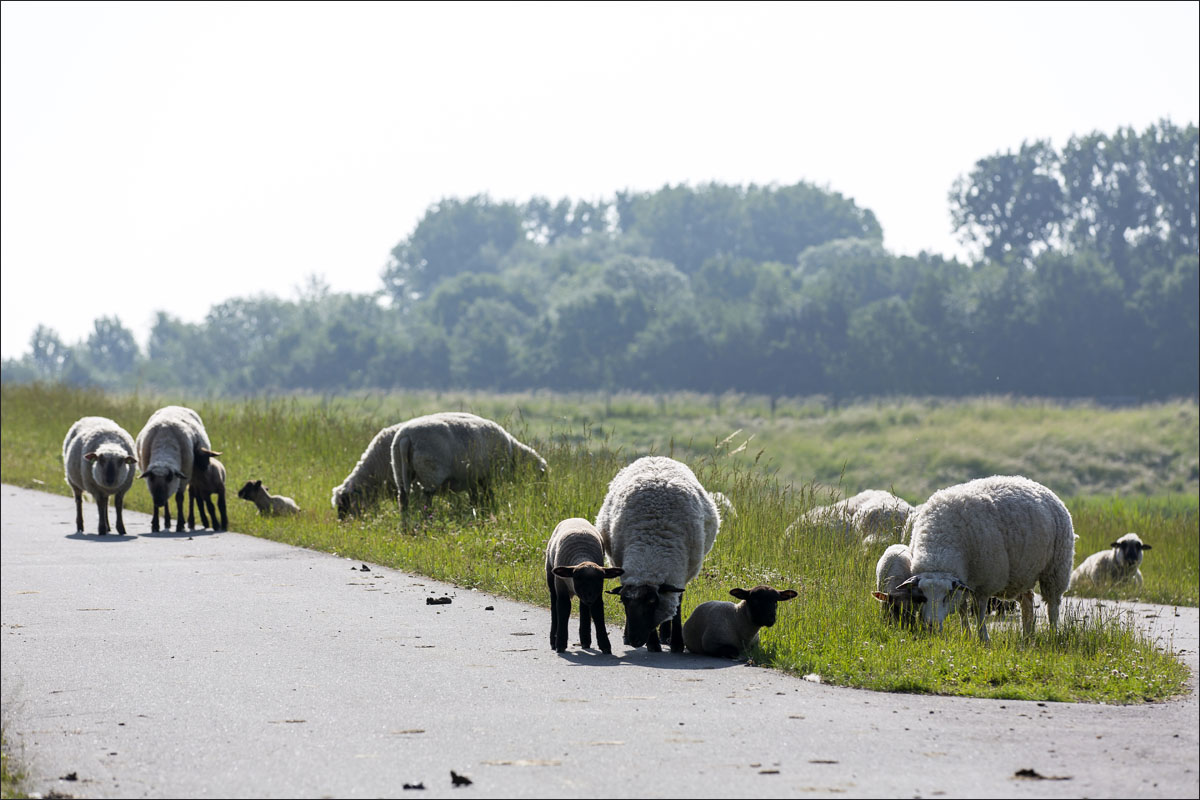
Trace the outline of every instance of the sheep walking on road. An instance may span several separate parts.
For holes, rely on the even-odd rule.
[[[217,458],[209,457],[206,469],[194,468],[188,488],[189,500],[187,525],[189,529],[195,530],[194,510],[198,505],[202,528],[209,528],[211,519],[211,530],[228,531],[228,521],[226,499],[226,471],[224,466]],[[211,498],[214,493],[217,497],[217,505],[215,509]],[[218,508],[220,513],[220,521],[217,516]],[[207,516],[205,512],[206,506],[208,511]]]
[[[1024,634],[1031,634],[1034,627],[1032,586],[1037,583],[1047,608],[1050,625],[1056,629],[1061,598],[1070,578],[1075,538],[1070,515],[1062,501],[1049,489],[1027,478],[1016,476],[993,476],[946,488],[932,495],[912,520],[911,559],[912,576],[888,593],[898,600],[910,599],[919,606],[920,617],[927,627],[940,627],[947,614],[956,608],[965,612],[971,594],[981,640],[989,640],[984,620],[994,597],[1020,600]]]
[[[167,406],[156,411],[138,434],[136,441],[137,456],[141,472],[140,477],[145,479],[154,504],[151,529],[153,533],[159,530],[158,509],[162,506],[165,529],[170,530],[170,496],[175,495],[177,510],[177,531],[184,531],[183,499],[185,491],[195,470],[206,471],[209,459],[221,454],[212,450],[208,436],[200,417],[194,410],[179,406]]]
[[[726,601],[711,601],[703,603],[694,609],[683,626],[683,636],[686,647],[690,652],[734,659],[758,642],[760,628],[773,626],[776,621],[778,603],[790,600],[797,596],[797,592],[791,589],[780,591],[766,585],[759,585],[750,590],[740,588],[730,589],[730,594],[741,601],[736,604]]]
[[[126,493],[132,485],[136,472],[135,442],[132,436],[113,420],[104,417],[91,416],[82,418],[71,426],[63,442],[62,453],[66,481],[73,490],[76,508],[76,533],[84,532],[82,492],[90,493],[97,505],[98,517],[97,533],[102,536],[110,532],[107,509],[108,497],[113,496],[116,513],[116,530],[119,535],[126,535],[123,519],[123,501]]]
[[[550,646],[558,652],[565,652],[567,645],[572,596],[578,596],[580,607],[579,638],[581,648],[591,648],[591,626],[595,627],[597,643],[602,653],[612,654],[604,617],[604,580],[621,576],[623,569],[602,567],[604,560],[603,544],[599,534],[589,521],[581,518],[571,518],[558,523],[548,542],[545,557],[546,578],[551,600]]]
[[[609,592],[619,594],[627,615],[623,643],[634,648],[646,645],[649,651],[661,652],[660,638],[669,638],[672,652],[681,652],[684,646],[681,615],[681,596],[688,582],[698,575],[705,556],[711,550],[719,530],[720,516],[712,498],[685,464],[666,457],[642,457],[620,470],[611,482],[595,523],[613,564],[624,570],[620,587]]]

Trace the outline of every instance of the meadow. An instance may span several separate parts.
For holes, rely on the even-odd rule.
[[[775,399],[730,395],[378,394],[235,399],[111,394],[53,386],[3,386],[0,480],[69,495],[62,477],[61,441],[71,423],[88,413],[111,417],[135,435],[155,408],[176,402],[198,409],[228,471],[232,529],[549,606],[541,560],[546,539],[558,520],[575,515],[594,519],[612,475],[641,454],[669,455],[689,463],[707,489],[725,492],[736,504],[737,516],[726,520],[702,574],[684,594],[684,614],[705,600],[728,599],[728,589],[765,583],[800,591],[752,655],[753,662],[838,684],[882,690],[1063,701],[1141,702],[1182,692],[1187,670],[1129,629],[1112,610],[1102,618],[1067,618],[1057,634],[1040,624],[1032,641],[1020,638],[1016,618],[989,621],[993,644],[987,648],[953,622],[938,636],[885,625],[870,594],[878,554],[802,526],[787,537],[783,531],[809,508],[867,488],[886,488],[917,504],[939,487],[995,472],[1024,474],[1050,486],[1067,502],[1080,537],[1075,563],[1131,529],[1153,546],[1144,563],[1145,586],[1106,592],[1106,598],[1195,606],[1200,600],[1200,543],[1198,539],[1198,406],[1193,400],[1111,409],[1092,404],[986,398],[953,401],[905,398],[834,406],[821,398]],[[351,522],[338,523],[329,498],[379,428],[421,413],[462,409],[498,420],[548,459],[548,477],[526,476],[499,486],[493,506],[472,509],[465,496],[437,497],[428,512],[402,517],[392,501]],[[235,493],[243,481],[254,478],[297,501],[305,511],[294,519],[262,518]],[[609,600],[609,626],[616,642],[623,620],[619,603]],[[149,512],[149,495],[136,485],[127,507]],[[84,512],[88,530],[94,529],[94,505]]]

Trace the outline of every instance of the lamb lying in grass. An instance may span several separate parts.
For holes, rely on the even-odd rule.
[[[683,626],[683,639],[686,647],[690,652],[734,659],[756,644],[761,627],[772,627],[776,622],[777,603],[796,598],[796,590],[779,591],[761,584],[750,590],[739,588],[731,589],[730,594],[741,601],[736,604],[726,601],[710,601],[701,604],[691,613]]]
[[[298,505],[292,498],[280,495],[271,495],[262,484],[262,480],[246,481],[238,492],[238,498],[255,503],[260,515],[288,515],[297,513],[301,510]]]
[[[1105,589],[1127,582],[1133,583],[1138,590],[1143,586],[1143,577],[1140,568],[1144,551],[1152,549],[1150,545],[1144,544],[1137,533],[1129,532],[1110,544],[1110,549],[1095,553],[1087,557],[1071,574],[1070,589],[1091,588]]]

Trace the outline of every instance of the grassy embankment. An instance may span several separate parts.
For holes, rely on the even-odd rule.
[[[890,488],[915,503],[940,486],[995,472],[1023,473],[1045,483],[1066,498],[1080,534],[1076,562],[1126,531],[1136,530],[1155,547],[1147,556],[1141,601],[1196,605],[1200,590],[1197,526],[1197,406],[1191,401],[1117,410],[998,399],[876,402],[832,409],[811,401],[770,404],[757,398],[429,394],[241,400],[130,397],[47,387],[3,387],[2,480],[67,494],[60,463],[61,440],[72,421],[86,414],[110,416],[135,434],[155,407],[178,401],[198,409],[229,471],[231,524],[239,531],[402,569],[544,605],[548,604],[540,562],[545,540],[556,521],[569,516],[594,517],[611,476],[626,462],[652,451],[691,463],[704,484],[733,498],[739,515],[725,524],[702,574],[685,595],[685,611],[708,599],[727,599],[728,588],[765,582],[800,589],[801,598],[781,608],[780,623],[766,634],[755,661],[840,684],[879,689],[1011,698],[1135,702],[1180,692],[1187,670],[1115,621],[1067,620],[1058,636],[1040,627],[1032,643],[1021,640],[1010,623],[992,622],[993,645],[986,648],[951,624],[941,636],[911,634],[884,625],[869,594],[877,554],[805,529],[788,539],[781,532],[807,508],[864,488]],[[528,478],[500,487],[495,507],[477,515],[459,496],[438,499],[429,517],[404,520],[390,503],[352,524],[338,524],[328,499],[379,428],[417,414],[460,407],[501,421],[548,458],[552,477],[544,482]],[[298,501],[305,513],[290,520],[260,518],[232,493],[251,477]],[[148,512],[149,496],[136,486],[127,504]],[[610,602],[610,628],[623,624],[619,604]],[[94,528],[94,507],[84,518]]]

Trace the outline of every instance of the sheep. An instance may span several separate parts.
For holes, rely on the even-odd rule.
[[[701,604],[691,613],[683,627],[683,638],[687,649],[694,653],[730,658],[735,658],[757,643],[760,628],[773,626],[776,620],[777,603],[794,599],[798,593],[791,589],[780,591],[766,585],[759,585],[749,591],[739,587],[731,590],[729,594],[742,601],[736,604],[726,601],[709,601]]]
[[[257,507],[260,514],[274,515],[288,515],[297,513],[301,510],[298,505],[292,498],[280,495],[271,495],[263,485],[261,480],[247,481],[239,491],[237,496],[241,499],[253,502]]]
[[[183,496],[194,470],[205,471],[209,458],[221,455],[212,450],[207,433],[199,416],[194,410],[179,406],[168,406],[155,411],[137,436],[136,447],[141,473],[138,477],[147,479],[147,487],[152,497],[154,507],[151,532],[159,531],[158,510],[162,506],[165,528],[170,529],[169,497],[175,494],[178,520],[177,531],[184,531]]]
[[[893,544],[887,548],[877,562],[876,573],[876,590],[872,595],[882,604],[881,608],[892,621],[907,625],[915,622],[915,606],[910,595],[901,595],[893,596],[892,592],[912,577],[912,568],[911,551],[906,544]]]
[[[1143,585],[1143,577],[1139,567],[1142,560],[1144,551],[1152,549],[1151,545],[1144,544],[1137,533],[1129,532],[1110,544],[1110,549],[1094,553],[1086,558],[1071,574],[1070,587],[1073,590],[1086,587],[1107,588],[1123,582],[1132,581],[1139,590]]]
[[[602,653],[611,654],[611,647],[604,622],[603,588],[604,580],[615,578],[623,573],[622,569],[614,567],[603,568],[604,557],[603,542],[600,535],[588,520],[577,518],[562,520],[555,528],[548,542],[545,555],[546,580],[550,595],[551,607],[550,646],[559,653],[564,652],[568,642],[568,631],[572,596],[579,596],[580,606],[579,640],[582,648],[591,648],[591,622],[595,625],[597,642]]]
[[[332,490],[332,507],[336,509],[339,520],[358,514],[368,505],[383,495],[395,490],[391,459],[393,439],[404,423],[397,423],[379,431],[371,441],[355,466],[343,482]]]
[[[895,599],[915,602],[925,627],[939,627],[953,605],[966,612],[967,592],[972,595],[981,641],[989,640],[984,620],[993,596],[1020,600],[1024,635],[1031,635],[1034,627],[1032,587],[1036,581],[1046,603],[1051,628],[1057,628],[1059,607],[1070,576],[1075,538],[1070,514],[1059,498],[1046,487],[1021,476],[993,476],[945,488],[931,496],[912,521],[911,556],[912,576],[888,593]]]
[[[63,442],[62,453],[66,481],[73,490],[76,508],[76,533],[84,532],[82,495],[85,491],[91,494],[97,504],[98,516],[98,535],[105,535],[110,532],[107,509],[108,496],[113,496],[116,513],[116,530],[119,535],[127,535],[123,520],[123,501],[126,493],[132,485],[136,472],[135,442],[132,436],[113,420],[97,416],[88,416],[80,419],[71,426]]]
[[[625,609],[624,644],[636,648],[645,644],[649,651],[661,652],[660,636],[669,637],[672,652],[683,651],[681,596],[688,582],[696,577],[719,532],[720,518],[716,505],[687,465],[666,457],[651,456],[638,459],[620,470],[611,482],[595,523],[614,566],[624,569],[620,587],[609,591],[620,596]]]
[[[815,526],[834,529],[859,538],[864,546],[868,547],[892,541],[903,540],[906,523],[914,508],[903,499],[883,490],[866,490],[832,505],[813,508],[801,517],[801,521]],[[788,533],[794,532],[797,525],[788,528]]]
[[[212,522],[212,529],[221,531],[228,530],[228,522],[226,500],[226,471],[224,465],[216,458],[209,457],[206,469],[201,469],[194,465],[193,473],[188,487],[189,501],[187,525],[190,530],[195,529],[194,509],[198,505],[202,527],[209,528],[209,516]],[[217,511],[211,499],[212,494],[217,494],[217,505],[221,518],[218,525]],[[208,514],[206,518],[205,509],[207,504]]]
[[[400,509],[406,512],[413,486],[421,486],[426,506],[435,493],[442,490],[467,491],[473,505],[479,502],[481,494],[490,500],[492,479],[504,474],[511,474],[521,467],[530,466],[543,474],[546,470],[546,462],[535,450],[518,441],[501,426],[493,421],[463,412],[442,412],[416,418],[405,422],[394,435],[391,448],[393,479],[398,491]]]

